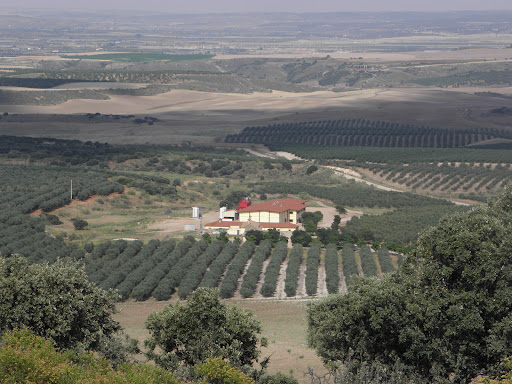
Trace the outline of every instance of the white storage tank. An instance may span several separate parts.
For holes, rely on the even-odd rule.
[[[192,207],[192,217],[195,218],[199,218],[199,207]]]
[[[221,221],[224,217],[224,212],[226,212],[227,208],[228,207],[221,207],[220,209],[219,218]]]

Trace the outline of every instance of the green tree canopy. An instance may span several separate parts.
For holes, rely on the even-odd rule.
[[[151,332],[151,337],[145,342],[149,350],[147,356],[161,366],[165,368],[175,368],[181,365],[191,366],[216,357],[227,359],[234,366],[250,365],[255,362],[260,353],[259,346],[267,342],[257,336],[261,333],[261,326],[249,311],[233,306],[229,307],[220,301],[218,291],[206,288],[200,288],[191,294],[185,304],[179,302],[170,304],[161,311],[150,314],[146,322],[146,328]]]
[[[311,244],[312,238],[310,234],[305,231],[296,229],[292,233],[291,240],[292,244],[300,244],[304,246],[308,246]]]
[[[512,190],[510,187],[499,200],[488,207],[478,207],[466,213],[457,214],[442,220],[439,225],[420,235],[416,248],[398,272],[380,281],[372,279],[363,279],[355,283],[346,296],[334,296],[311,304],[308,311],[309,343],[325,361],[354,361],[364,364],[375,362],[392,368],[397,363],[403,364],[409,372],[421,375],[425,382],[449,382],[463,383],[483,372],[488,372],[496,367],[501,359],[512,353],[512,264],[510,260],[512,248]]]
[[[111,345],[114,337],[120,329],[119,324],[113,320],[112,316],[117,295],[103,290],[89,281],[83,269],[78,269],[71,265],[59,261],[51,265],[29,264],[24,258],[17,256],[9,258],[0,258],[0,333],[17,328],[28,327],[36,334],[53,340],[57,347],[66,349],[105,350],[106,346]]]

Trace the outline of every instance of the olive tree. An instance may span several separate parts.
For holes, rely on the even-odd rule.
[[[438,226],[421,234],[415,249],[399,270],[382,281],[367,279],[356,281],[346,296],[333,296],[310,305],[308,311],[309,343],[326,362],[357,362],[361,365],[377,363],[391,368],[399,364],[412,375],[418,375],[426,382],[450,382],[463,383],[483,372],[491,372],[505,356],[512,354],[512,264],[510,260],[512,252],[512,189],[509,188],[499,200],[487,207],[481,207],[443,219]]]
[[[151,332],[151,337],[145,343],[148,348],[147,357],[165,368],[176,368],[182,365],[191,366],[205,361],[210,358],[220,358],[227,359],[234,366],[240,367],[246,365],[250,365],[257,360],[260,352],[258,346],[266,344],[266,340],[258,337],[261,332],[261,326],[249,311],[233,306],[228,306],[220,301],[218,291],[207,288],[199,288],[190,295],[186,303],[171,303],[161,311],[150,314],[146,322],[146,328]]]

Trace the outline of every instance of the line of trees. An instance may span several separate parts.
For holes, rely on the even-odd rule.
[[[305,283],[306,291],[307,295],[311,296],[316,295],[317,291],[318,279],[318,270],[320,262],[321,254],[321,248],[319,244],[313,244],[309,249],[307,255],[306,262]]]
[[[222,251],[214,261],[213,261],[200,284],[200,287],[212,288],[216,288],[219,284],[224,273],[227,267],[230,263],[237,253],[239,248],[239,242],[233,241],[235,242],[228,242]]]
[[[386,122],[354,119],[350,120],[323,121],[284,123],[244,128],[241,133],[227,135],[225,139],[227,143],[295,144],[331,146],[359,146],[413,148],[417,147],[426,148],[452,148],[464,146],[495,138],[512,138],[511,134],[506,129],[488,128],[476,128],[454,129],[423,127]]]
[[[296,294],[300,269],[304,256],[304,250],[302,244],[295,244],[290,252],[288,263],[286,271],[285,284],[285,292],[288,297],[295,296]]]
[[[255,244],[251,242],[245,242],[240,248],[236,256],[232,260],[223,279],[219,289],[220,297],[225,298],[229,298],[233,296],[237,288],[239,279],[242,274],[247,263],[251,257],[255,249]]]
[[[339,258],[337,246],[334,244],[329,244],[326,246],[325,257],[325,263],[326,283],[327,289],[329,294],[339,293],[339,284],[340,280],[339,271]]]
[[[186,271],[186,275],[182,278],[178,288],[178,296],[183,300],[187,298],[199,285],[209,266],[218,256],[226,244],[222,241],[217,240],[212,242],[191,266]]]
[[[260,244],[257,250],[255,251],[250,264],[243,278],[240,290],[240,294],[245,298],[252,297],[255,293],[257,284],[263,268],[263,264],[266,259],[270,256],[272,249],[272,242],[269,240],[263,240]]]
[[[174,292],[189,269],[199,258],[207,248],[209,243],[203,240],[194,243],[187,252],[187,253],[178,260],[171,269],[160,281],[153,291],[152,296],[158,300],[168,300]],[[216,245],[212,248],[216,249]]]
[[[262,295],[266,297],[270,297],[274,295],[276,291],[277,286],[277,282],[282,264],[286,258],[288,253],[287,243],[283,242],[278,242],[273,251],[265,272],[265,276],[263,284],[260,291]]]

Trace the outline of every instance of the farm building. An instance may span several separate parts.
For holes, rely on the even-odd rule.
[[[204,228],[222,230],[234,235],[242,234],[246,231],[251,229],[262,230],[276,229],[280,231],[292,231],[298,228],[298,224],[300,216],[306,209],[305,200],[291,199],[276,199],[264,203],[252,204],[246,200],[241,201],[236,210],[229,210],[221,209],[221,216],[218,221],[206,224]]]

